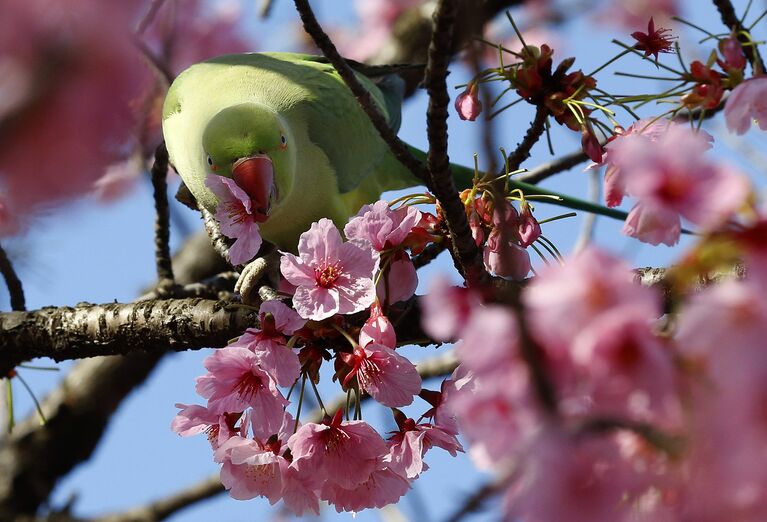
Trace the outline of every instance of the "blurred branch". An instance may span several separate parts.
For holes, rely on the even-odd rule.
[[[312,10],[308,0],[294,0],[296,8],[301,18],[305,30],[311,37],[317,46],[334,67],[353,94],[382,138],[389,146],[396,159],[409,169],[414,176],[427,183],[428,174],[422,164],[412,154],[404,143],[399,139],[375,104],[370,94],[357,79],[353,71],[340,55],[332,41],[319,24]]]
[[[12,263],[8,257],[6,252],[0,245],[0,271],[2,274],[10,295],[10,301],[12,310],[17,311],[21,311],[25,310],[25,298],[22,284],[16,273]],[[1,370],[0,376],[6,375]]]
[[[456,266],[471,286],[480,283],[488,277],[478,248],[472,236],[464,206],[459,197],[450,168],[448,152],[447,125],[449,97],[446,82],[453,38],[453,30],[456,14],[455,0],[440,0],[434,13],[434,28],[428,52],[428,59],[424,82],[429,98],[427,113],[427,133],[429,145],[427,163],[431,184],[430,188],[439,202],[451,237],[453,255]]]
[[[416,269],[425,266],[438,257],[441,253],[445,251],[447,247],[447,242],[443,241],[438,243],[431,243],[425,247],[421,253],[413,257],[412,261]]]

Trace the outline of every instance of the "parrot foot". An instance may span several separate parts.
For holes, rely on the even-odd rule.
[[[263,299],[259,294],[259,283],[265,276],[268,281],[278,282],[279,274],[279,253],[275,250],[262,257],[258,257],[243,267],[241,271],[238,280],[235,285],[234,291],[239,294],[242,302],[246,304],[257,304]]]

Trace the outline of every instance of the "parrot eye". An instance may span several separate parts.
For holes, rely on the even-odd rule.
[[[211,156],[209,155],[207,155],[207,162],[209,166],[213,166],[213,160]]]
[[[283,135],[281,135],[281,142],[282,146],[286,146],[287,144],[287,140],[285,136]]]

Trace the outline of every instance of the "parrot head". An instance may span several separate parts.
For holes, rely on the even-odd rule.
[[[292,167],[295,158],[290,146],[292,139],[289,128],[276,112],[260,104],[249,102],[225,108],[216,114],[206,126],[203,135],[203,148],[210,174],[220,175],[232,178],[238,186],[246,192],[252,200],[255,218],[260,221],[266,221],[273,209],[292,188]]]

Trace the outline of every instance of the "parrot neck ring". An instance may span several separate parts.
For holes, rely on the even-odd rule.
[[[232,177],[236,184],[250,197],[253,204],[255,220],[262,222],[268,219],[272,205],[279,197],[279,193],[275,183],[273,165],[271,159],[265,155],[260,154],[238,159],[232,167]]]

